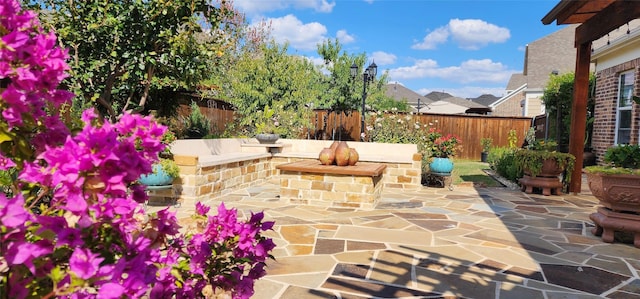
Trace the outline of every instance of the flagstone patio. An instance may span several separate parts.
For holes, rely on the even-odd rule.
[[[586,189],[579,195],[544,196],[507,188],[478,188],[458,186],[452,191],[445,188],[423,188],[416,191],[384,190],[381,201],[375,209],[365,210],[294,205],[279,202],[279,183],[274,181],[225,196],[225,204],[249,215],[250,211],[265,211],[266,218],[276,222],[274,230],[269,233],[277,245],[267,269],[268,275],[257,282],[255,299],[292,298],[540,298],[640,298],[640,250],[626,243],[604,243],[590,232],[593,225],[587,216],[596,210],[597,201]],[[181,207],[170,207],[178,212],[179,220],[188,217],[195,210],[191,204],[183,203]],[[163,206],[150,206],[149,210],[158,210]],[[214,207],[220,202],[206,202]]]

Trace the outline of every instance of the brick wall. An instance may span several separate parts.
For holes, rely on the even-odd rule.
[[[607,149],[615,144],[615,136],[618,86],[620,73],[627,71],[634,70],[635,74],[635,95],[640,94],[640,72],[640,58],[638,58],[598,72],[596,76],[595,108],[593,136],[591,145],[596,156],[598,164],[602,164],[603,160],[603,156]],[[633,104],[632,113],[632,120],[631,143],[638,143],[638,139],[639,129],[638,124],[640,121],[640,109],[637,104]]]

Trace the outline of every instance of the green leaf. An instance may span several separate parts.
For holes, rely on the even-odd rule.
[[[59,267],[61,266],[55,266],[50,272],[48,276],[50,277],[53,282],[54,286],[63,280],[65,276],[65,272]]]

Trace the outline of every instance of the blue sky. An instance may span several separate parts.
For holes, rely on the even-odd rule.
[[[324,40],[338,38],[344,50],[351,54],[366,53],[369,62],[374,61],[378,66],[378,73],[389,71],[389,82],[398,82],[422,95],[435,91],[446,92],[458,97],[476,97],[486,93],[502,96],[512,73],[522,73],[525,45],[560,29],[558,25],[543,25],[541,20],[560,0],[333,0],[234,0],[235,7],[245,13],[250,24],[266,21],[271,24],[273,38],[279,42],[289,41],[290,53],[304,56],[321,63],[315,47]]]

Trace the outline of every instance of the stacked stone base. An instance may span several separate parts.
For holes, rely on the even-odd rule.
[[[328,207],[345,207],[352,208],[373,209],[377,204],[381,197],[383,187],[382,176],[374,176],[376,177],[365,176],[330,174],[318,174],[287,171],[281,171],[280,178],[280,196],[281,200],[292,203]]]
[[[179,189],[180,198],[186,203],[194,203],[200,201],[205,201],[219,198],[235,191],[264,183],[277,173],[270,166],[270,158],[250,159],[248,160],[201,167],[198,163],[198,157],[175,157],[176,161],[180,168],[180,178],[173,183],[179,185]]]

